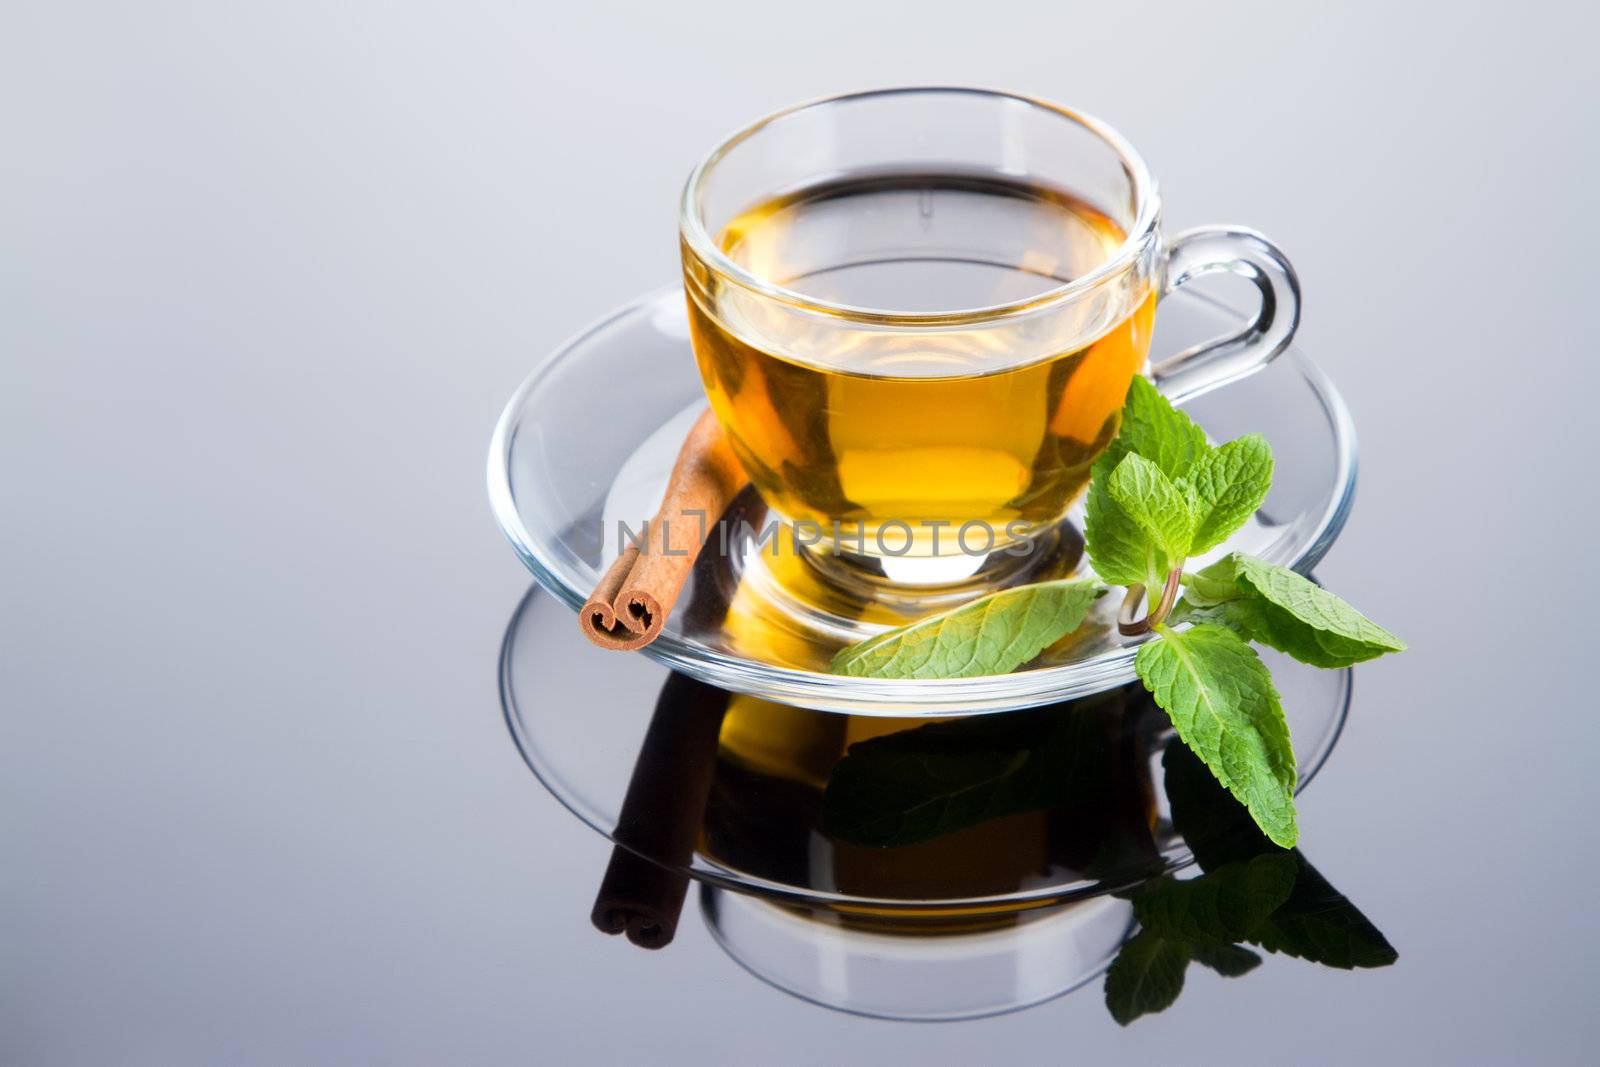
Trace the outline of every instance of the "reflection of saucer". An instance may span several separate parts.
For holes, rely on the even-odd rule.
[[[1133,907],[1125,900],[1109,896],[1037,910],[1006,927],[953,935],[892,934],[843,926],[829,913],[777,906],[751,897],[702,886],[701,911],[717,943],[747,971],[779,989],[813,1003],[859,1015],[913,1021],[956,1021],[1017,1011],[1071,992],[1102,974],[1133,930]]]
[[[675,687],[682,702],[717,702],[716,750],[698,763],[715,768],[687,832],[660,838],[684,843],[682,855],[664,856],[651,834],[619,827],[624,798],[638,776],[644,739],[653,721],[687,721],[700,707],[667,707],[663,684],[670,673],[646,661],[593,648],[577,633],[566,608],[535,589],[526,597],[506,631],[500,667],[505,717],[525,760],[548,789],[578,817],[615,843],[715,886],[835,912],[858,922],[877,914],[905,919],[1016,913],[1044,905],[1094,897],[1191,863],[1192,847],[1174,828],[1165,752],[1176,745],[1164,718],[1136,684],[1092,698],[1013,713],[933,723],[907,723],[805,710],[691,684]],[[1347,710],[1351,671],[1316,670],[1268,652],[1296,748],[1301,789],[1318,773],[1336,740]],[[693,754],[654,754],[673,776],[688,777]],[[664,797],[688,790],[674,778]],[[945,805],[943,788],[962,801]]]
[[[627,520],[633,528],[653,510],[687,422],[704,399],[688,340],[681,293],[672,290],[645,297],[593,327],[545,360],[512,398],[496,430],[489,457],[489,492],[497,519],[519,554],[547,590],[574,611],[582,604],[615,551],[614,521]],[[1133,650],[1113,635],[1109,605],[1069,642],[1032,667],[1006,676],[949,680],[842,679],[816,670],[828,650],[899,622],[894,604],[841,605],[793,594],[803,580],[781,572],[803,561],[707,552],[664,633],[644,653],[700,680],[731,690],[797,705],[871,715],[923,716],[979,713],[1041,704],[1097,692],[1132,679]],[[1306,572],[1319,560],[1343,524],[1355,483],[1354,441],[1347,414],[1330,381],[1302,354],[1292,348],[1259,374],[1196,400],[1188,409],[1216,440],[1258,431],[1269,439],[1278,458],[1276,483],[1262,512],[1220,551],[1239,549]],[[1239,316],[1180,290],[1162,304],[1158,342],[1163,350],[1235,328]],[[614,409],[615,382],[643,380],[655,387],[633,393],[627,410]]]

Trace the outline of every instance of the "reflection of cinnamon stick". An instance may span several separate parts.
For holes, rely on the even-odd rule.
[[[661,507],[647,525],[640,545],[630,546],[604,574],[580,613],[580,628],[591,641],[603,648],[624,650],[644,647],[660,634],[712,526],[745,483],[745,475],[710,409],[696,420],[684,442],[670,476]]]
[[[595,926],[607,934],[626,933],[632,942],[645,948],[662,948],[673,939],[687,889],[689,867],[700,832],[716,762],[719,734],[729,695],[723,691],[674,672],[665,682],[638,755],[614,835],[616,846],[590,915]]]

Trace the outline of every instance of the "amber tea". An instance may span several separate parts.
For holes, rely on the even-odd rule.
[[[1060,190],[983,175],[897,172],[814,185],[737,213],[716,235],[720,251],[744,270],[815,303],[807,307],[753,297],[747,290],[719,278],[686,246],[685,261],[693,344],[708,396],[759,492],[782,517],[828,531],[824,542],[862,555],[970,556],[1021,543],[1062,516],[1088,483],[1092,462],[1116,433],[1121,400],[1148,353],[1155,296],[1148,279],[1130,281],[1079,315],[1032,315],[1029,302],[1103,266],[1124,243],[1126,232],[1101,210]],[[1004,305],[1004,328],[995,328],[991,310]]]

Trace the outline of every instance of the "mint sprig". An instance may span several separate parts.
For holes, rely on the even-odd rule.
[[[1095,464],[1086,500],[1085,543],[1095,571],[1108,584],[1160,586],[1152,572],[1164,561],[1158,558],[1156,547],[1140,525],[1114,498],[1110,488],[1111,474],[1132,453],[1154,464],[1169,480],[1185,476],[1210,449],[1202,430],[1186,416],[1176,412],[1148,381],[1136,375],[1126,396],[1119,433]]]
[[[1103,582],[1147,592],[1150,615],[1142,625],[1155,633],[1135,657],[1135,671],[1174,724],[1179,737],[1242,804],[1271,842],[1289,849],[1298,838],[1293,799],[1297,773],[1286,720],[1268,669],[1249,642],[1263,644],[1317,667],[1342,667],[1406,648],[1404,642],[1331,593],[1293,571],[1238,552],[1195,573],[1185,569],[1190,558],[1220,546],[1261,506],[1271,486],[1274,459],[1268,442],[1254,433],[1213,448],[1198,425],[1174,407],[1145,379],[1136,376],[1126,397],[1119,434],[1095,464],[1086,502],[1085,541],[1090,565]],[[832,664],[835,672],[859,677],[950,678],[1010,672],[1077,627],[1102,587],[1083,579],[1048,582],[1004,591],[843,649]],[[1162,589],[1181,576],[1183,599],[1163,618]],[[1152,971],[1163,972],[1164,959],[1152,952]]]

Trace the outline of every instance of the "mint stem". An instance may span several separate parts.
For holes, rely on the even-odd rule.
[[[1145,592],[1143,584],[1136,584],[1129,587],[1119,614],[1118,623],[1119,633],[1127,637],[1142,636],[1163,623],[1175,605],[1183,576],[1182,567],[1172,569],[1167,575],[1160,600],[1145,618],[1136,620],[1134,615]]]

